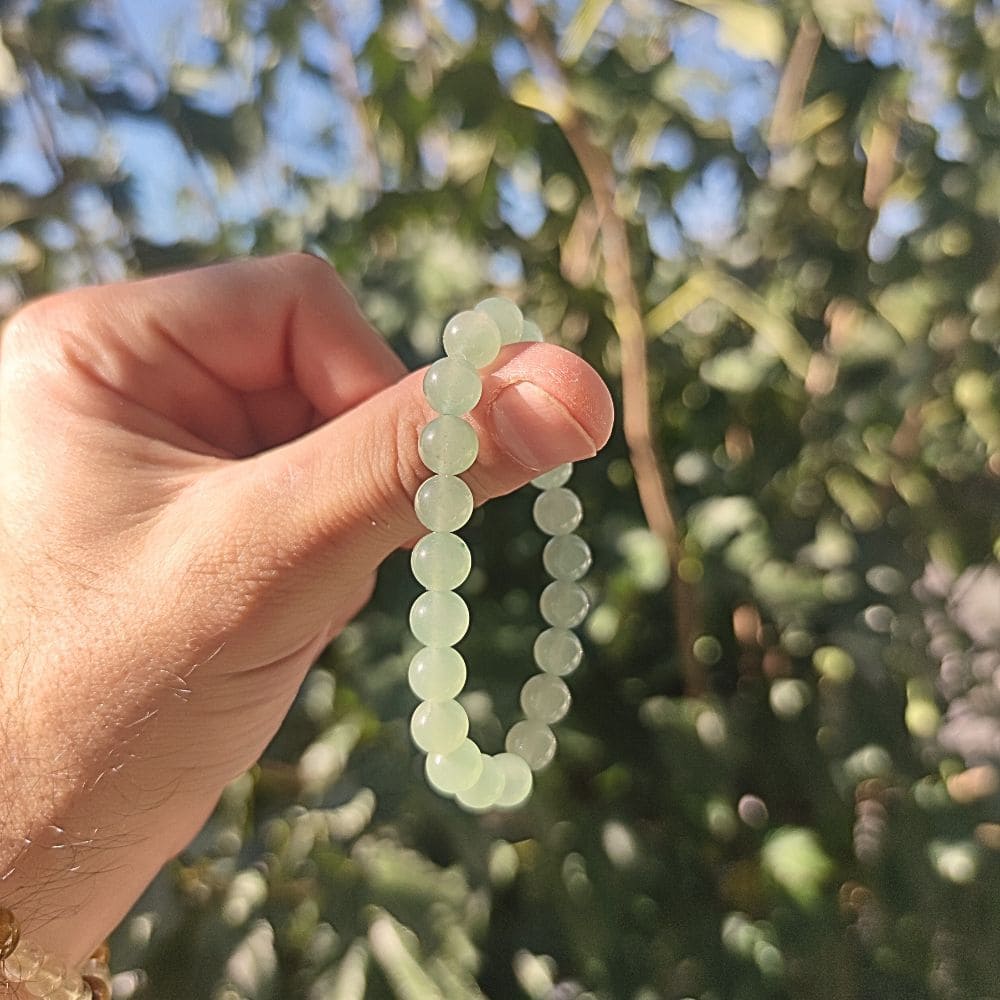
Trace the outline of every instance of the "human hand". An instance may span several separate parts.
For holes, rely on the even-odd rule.
[[[298,255],[239,262],[146,281],[69,292],[30,304],[7,325],[0,343],[0,741],[0,903],[15,910],[32,939],[75,964],[118,923],[165,861],[185,847],[212,810],[224,785],[255,761],[275,733],[315,656],[367,601],[380,560],[422,530],[412,513],[412,496],[427,474],[415,451],[419,429],[431,415],[420,393],[422,373],[411,374],[364,320],[329,266]],[[597,374],[579,358],[550,344],[506,347],[484,382],[483,399],[471,415],[482,441],[478,462],[465,476],[478,502],[519,487],[542,469],[590,456],[608,440],[612,416],[610,396]]]

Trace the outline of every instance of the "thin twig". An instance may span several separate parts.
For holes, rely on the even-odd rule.
[[[512,5],[514,18],[532,55],[555,75],[564,94],[563,108],[556,120],[582,169],[599,216],[605,285],[612,304],[614,325],[620,341],[623,403],[623,428],[643,512],[650,529],[664,544],[672,570],[671,594],[686,694],[697,697],[706,690],[705,668],[694,654],[694,642],[700,633],[701,606],[695,588],[680,575],[683,547],[678,524],[669,495],[668,480],[652,431],[646,343],[640,296],[632,274],[632,259],[626,223],[615,206],[616,176],[612,160],[593,137],[590,128],[570,98],[568,84],[553,41],[541,22],[536,5],[525,0],[516,0]]]
[[[873,210],[879,209],[894,176],[897,150],[900,137],[900,118],[897,108],[891,104],[885,103],[880,116],[873,127],[867,150],[868,157],[865,172],[863,192],[863,201],[866,207]]]
[[[54,188],[58,191],[66,186],[66,172],[63,165],[63,156],[57,137],[57,129],[51,109],[44,94],[47,79],[43,70],[36,62],[31,61],[25,69],[23,76],[27,84],[25,93],[30,115],[40,147],[53,174]],[[82,248],[87,251],[89,277],[99,284],[105,277],[95,245],[89,234],[77,219],[75,212],[70,212],[65,220],[75,233]],[[60,207],[66,213],[66,205]]]
[[[39,147],[53,176],[54,183],[57,187],[65,180],[65,173],[56,140],[56,130],[43,95],[44,75],[35,62],[31,61],[26,65],[21,66],[22,78],[26,85],[24,96],[25,105],[34,128]]]
[[[364,187],[372,193],[382,189],[382,170],[370,122],[368,118],[356,68],[353,52],[343,33],[340,18],[332,0],[314,0],[312,5],[317,18],[327,32],[331,47],[331,80],[335,89],[349,104],[362,145],[365,164],[363,175]]]
[[[805,16],[801,21],[782,74],[777,92],[768,140],[771,150],[790,147],[796,139],[798,121],[802,108],[809,79],[812,73],[822,36],[820,28],[811,17]]]
[[[577,287],[582,287],[591,283],[596,275],[597,259],[595,252],[600,220],[592,198],[586,197],[581,203],[562,246],[560,258],[560,269],[565,280]]]
[[[122,51],[134,61],[135,66],[146,71],[155,83],[158,93],[158,111],[166,125],[170,127],[185,153],[200,208],[210,215],[219,231],[225,228],[218,206],[218,198],[204,172],[209,170],[199,152],[198,145],[176,108],[167,99],[171,92],[171,83],[168,75],[147,51],[141,30],[134,22],[127,6],[119,0],[114,0],[114,15],[111,19],[115,39]],[[129,245],[134,257],[134,243],[130,236]]]

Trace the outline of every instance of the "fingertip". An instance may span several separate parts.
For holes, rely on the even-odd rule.
[[[614,420],[614,404],[608,387],[597,371],[579,356],[557,345],[541,343],[511,345],[502,355],[499,363],[489,374],[490,392],[483,392],[487,407],[508,386],[525,382],[530,383],[561,404],[592,443],[594,453],[606,445],[612,432]]]
[[[564,385],[569,397],[566,404],[594,442],[598,451],[606,445],[612,433],[614,421],[614,405],[610,390],[601,375],[587,362],[562,348],[558,348],[564,355],[568,355],[574,378]]]

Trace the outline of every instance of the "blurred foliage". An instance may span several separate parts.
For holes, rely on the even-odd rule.
[[[523,812],[472,818],[427,790],[408,733],[406,608],[415,593],[401,553],[386,567],[375,600],[322,657],[262,763],[232,785],[197,841],[154,883],[115,936],[116,997],[308,998],[701,1000],[1000,997],[1000,223],[1000,10],[988,0],[552,1],[382,0],[1,0],[0,5],[0,311],[48,290],[251,253],[316,248],[337,264],[370,316],[412,366],[431,361],[442,320],[494,288],[521,301],[553,337],[597,365],[620,397],[620,356],[589,184],[559,124],[573,108],[614,170],[614,207],[628,229],[633,277],[646,317],[654,432],[682,532],[682,557],[673,566],[644,520],[622,437],[576,475],[596,558],[585,667],[573,678],[574,710],[558,731],[561,750]],[[478,512],[467,534],[476,554],[467,705],[478,740],[494,751],[514,716],[543,575],[525,496],[515,495]],[[699,594],[694,653],[708,675],[705,695],[686,694],[669,604],[679,576]]]

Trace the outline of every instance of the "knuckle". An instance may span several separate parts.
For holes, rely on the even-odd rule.
[[[0,346],[5,356],[15,356],[28,360],[55,357],[72,356],[75,349],[101,339],[107,327],[108,301],[103,288],[90,288],[55,293],[26,302],[3,325]]]
[[[9,399],[17,398],[23,400],[32,396],[34,390],[48,382],[45,377],[52,369],[48,360],[53,339],[52,326],[52,312],[47,300],[37,300],[27,304],[13,314],[0,331],[0,363],[3,367],[0,382],[4,396]]]
[[[349,465],[344,481],[352,484],[336,504],[320,513],[319,533],[323,544],[335,544],[358,536],[358,531],[371,532],[391,548],[413,533],[416,522],[413,507],[414,496],[421,483],[430,475],[418,457],[416,444],[423,419],[417,406],[405,402],[396,409],[391,420],[380,421],[370,426],[356,441],[347,454]],[[328,489],[319,489],[318,495],[328,495]]]
[[[0,344],[5,354],[16,351],[20,354],[33,338],[37,338],[39,329],[43,325],[39,314],[44,311],[38,299],[22,306],[7,319],[0,330]]]
[[[390,440],[391,454],[383,465],[384,477],[382,485],[387,512],[391,512],[394,524],[407,524],[413,520],[413,499],[418,488],[431,474],[422,463],[417,450],[417,443],[426,418],[420,406],[414,402],[407,402],[400,407],[395,426],[395,434]]]
[[[299,287],[303,289],[306,293],[313,292],[318,288],[328,284],[336,273],[333,267],[318,257],[303,251],[297,251],[283,255],[278,259],[280,264],[290,275]]]

